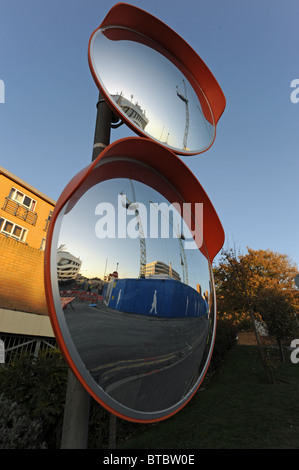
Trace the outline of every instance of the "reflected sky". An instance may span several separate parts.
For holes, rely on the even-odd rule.
[[[108,36],[112,30],[116,30],[121,38],[121,28],[108,28],[108,35],[106,29],[97,31],[92,39],[90,49],[93,66],[98,79],[106,91],[111,95],[121,95],[133,104],[138,103],[148,120],[145,130],[148,135],[174,149],[196,151],[201,151],[210,145],[214,136],[214,126],[206,120],[199,100],[193,88],[186,78],[176,66],[160,53],[144,44],[136,42],[136,38],[141,37],[135,33],[135,40],[110,40]],[[205,97],[201,94],[203,101],[207,104]]]
[[[57,315],[63,338],[80,373],[91,388],[104,402],[128,416],[149,419],[148,413],[169,413],[170,407],[176,407],[187,398],[199,381],[204,371],[213,337],[214,321],[214,291],[204,247],[182,250],[178,235],[183,233],[185,239],[180,241],[184,244],[194,238],[177,210],[158,191],[143,183],[129,178],[112,178],[90,186],[97,180],[86,181],[86,185],[75,192],[62,210],[54,232],[51,259],[52,284]],[[57,249],[61,246],[82,262],[79,272],[84,278],[63,282],[57,280]],[[162,273],[145,272],[145,278],[140,277],[141,252],[140,235],[143,231],[146,249],[146,265],[156,261],[163,267]],[[86,278],[91,279],[97,277],[105,282],[93,282],[93,292],[86,292]],[[117,280],[108,276],[114,271],[118,272]],[[67,308],[62,308],[62,299]]]
[[[127,204],[137,202],[140,210],[144,206],[146,212],[139,210],[145,237],[146,251],[146,263],[157,261],[162,261],[178,273],[182,282],[184,278],[183,268],[188,270],[188,284],[195,289],[199,283],[203,291],[210,290],[209,281],[209,269],[207,260],[198,249],[184,249],[187,265],[182,265],[183,255],[178,237],[182,232],[185,237],[184,245],[192,239],[191,233],[176,210],[169,216],[168,209],[170,205],[162,195],[152,188],[139,182],[121,178],[116,178],[98,184],[87,191],[63,218],[59,236],[58,246],[65,245],[65,249],[82,261],[80,273],[85,277],[90,278],[96,277],[103,279],[105,275],[117,270],[119,278],[138,278],[140,273],[140,244],[139,231],[134,209],[137,206],[130,206],[127,210],[122,204],[126,195]],[[118,238],[120,233],[126,238]],[[169,233],[168,239],[163,237]],[[114,232],[115,238],[110,237]],[[115,210],[109,214],[110,209]]]

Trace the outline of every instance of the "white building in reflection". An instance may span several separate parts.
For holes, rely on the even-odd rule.
[[[171,261],[168,265],[161,261],[153,261],[155,262],[148,263],[144,266],[141,267],[141,274],[145,277],[170,277],[178,281],[181,281],[181,278],[179,274],[172,267]]]
[[[145,112],[137,102],[135,104],[131,101],[125,98],[121,92],[120,94],[112,95],[112,97],[121,108],[124,113],[138,126],[143,130],[144,130],[149,121],[145,114]],[[133,94],[130,99],[133,100]]]
[[[58,281],[63,281],[74,280],[77,276],[81,267],[82,261],[74,256],[70,253],[65,251],[57,251],[57,273]]]

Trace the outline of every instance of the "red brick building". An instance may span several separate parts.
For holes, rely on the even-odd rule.
[[[49,198],[38,190],[0,166],[0,339],[4,341],[6,352],[8,348],[7,344],[13,344],[36,343],[37,338],[54,338],[48,315],[45,297],[43,268],[44,270],[44,250],[49,222],[56,202]]]

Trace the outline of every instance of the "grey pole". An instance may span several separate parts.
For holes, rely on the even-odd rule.
[[[88,444],[89,415],[90,409],[90,396],[69,368],[67,386],[65,407],[61,443],[61,449],[86,449]],[[93,162],[96,158],[110,143],[111,125],[113,118],[113,113],[104,100],[100,92],[97,104],[97,112],[92,159]]]
[[[108,146],[110,142],[111,126],[113,119],[113,113],[99,92],[99,98],[97,104],[97,115],[95,131],[93,150],[92,157],[93,162],[101,152],[103,150]]]
[[[90,397],[88,393],[74,375],[70,368],[68,374],[68,378],[64,416],[63,425],[61,444],[61,449],[87,449],[88,439],[89,418],[90,402]]]

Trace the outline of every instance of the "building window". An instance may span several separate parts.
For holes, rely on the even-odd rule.
[[[10,221],[3,218],[0,218],[0,232],[1,232],[6,235],[10,236],[15,239],[20,241],[25,242],[28,230]]]
[[[11,192],[10,190],[9,198],[28,208],[29,210],[34,211],[36,206],[36,201],[15,188],[12,187]]]

